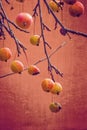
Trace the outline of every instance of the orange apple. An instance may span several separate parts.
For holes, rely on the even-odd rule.
[[[20,28],[24,29],[28,29],[31,25],[33,21],[33,20],[32,16],[28,13],[22,12],[23,13],[19,13],[16,18],[16,23]]]
[[[50,111],[56,113],[60,111],[62,107],[60,103],[54,102],[53,102],[49,105],[49,109],[52,110]]]
[[[30,38],[30,43],[33,45],[39,46],[40,40],[40,35],[32,35]]]
[[[54,81],[52,79],[48,78],[47,78],[43,80],[41,84],[43,90],[47,92],[51,92],[50,91],[54,85]]]
[[[64,0],[64,2],[66,2],[68,4],[73,4],[78,0]]]
[[[59,12],[60,8],[61,7],[57,4],[59,2],[61,1],[57,0],[59,1],[56,1],[57,3],[56,4],[53,0],[51,0],[49,3],[49,7],[55,12]]]
[[[31,75],[35,75],[40,74],[40,72],[39,67],[38,69],[36,65],[30,65],[28,68],[28,73]]]
[[[11,58],[12,54],[11,50],[7,47],[2,47],[4,48],[0,48],[0,60],[2,61],[6,61]]]
[[[56,94],[60,94],[60,93],[62,90],[62,86],[59,82],[55,82],[54,85],[50,91],[51,93]]]
[[[84,5],[80,2],[78,1],[72,5],[70,5],[69,10],[70,15],[74,17],[78,17],[82,15],[84,12]]]
[[[12,60],[11,66],[11,70],[15,73],[20,73],[24,70],[24,66],[22,62],[18,60],[14,60],[13,62]]]
[[[26,0],[15,0],[19,2],[24,2]]]

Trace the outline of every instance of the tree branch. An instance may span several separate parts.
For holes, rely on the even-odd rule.
[[[68,43],[66,42],[64,42],[60,44],[49,56],[48,55],[49,59],[57,52]],[[56,67],[52,66],[51,67],[55,70],[56,74],[58,74],[62,77],[63,77],[63,73],[59,71]],[[34,65],[36,65],[48,59],[47,58],[47,57],[45,57],[35,62]],[[12,73],[14,72],[10,73],[0,76],[0,78],[4,78],[8,76],[10,76],[15,74],[17,73]],[[28,68],[26,68],[22,71],[24,71],[28,70]]]
[[[48,9],[55,20],[56,22],[56,27],[58,22],[58,24],[59,24],[61,28],[62,28],[68,33],[70,33],[75,34],[80,36],[87,37],[87,34],[83,33],[84,32],[79,32],[69,29],[65,27],[64,26],[62,23],[51,9],[48,4],[46,0],[44,0],[44,2],[47,8]]]

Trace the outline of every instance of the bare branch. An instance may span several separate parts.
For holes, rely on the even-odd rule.
[[[51,31],[51,30],[47,25],[43,23],[43,29],[46,29],[47,31]]]
[[[9,0],[4,0],[8,3],[6,4],[10,4]]]
[[[73,30],[69,29],[65,27],[64,26],[62,23],[54,13],[49,6],[46,0],[44,0],[44,4],[45,3],[48,10],[50,10],[50,12],[55,20],[57,24],[58,23],[60,26],[61,27],[66,31],[69,33],[75,34],[80,36],[87,37],[87,34],[86,34],[82,32],[77,32]]]
[[[38,1],[34,9],[33,8],[33,12],[34,12],[32,16],[34,16],[32,17],[38,16],[37,9],[39,5]]]
[[[68,43],[64,42],[58,46],[49,56],[48,55],[49,59],[58,51]],[[63,73],[59,71],[56,67],[52,66],[51,66],[56,72],[56,74],[58,74],[62,77],[63,77]],[[48,59],[47,58],[47,57],[45,57],[35,62],[34,65],[36,65]],[[10,76],[15,74],[17,73],[10,73],[0,76],[0,78],[4,78],[8,76]],[[28,70],[28,68],[26,68],[22,71],[24,71]],[[52,75],[51,74],[51,76],[52,76]],[[53,80],[53,77],[52,78]]]

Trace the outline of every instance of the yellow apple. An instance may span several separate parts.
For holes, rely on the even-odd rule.
[[[6,61],[11,58],[12,54],[11,50],[7,47],[2,47],[4,48],[0,48],[0,60],[2,61]]]
[[[40,40],[40,35],[32,35],[30,38],[30,43],[33,45],[39,46]]]
[[[51,93],[56,94],[60,94],[60,93],[62,90],[62,86],[59,82],[55,82],[51,90],[50,91]]]
[[[38,69],[36,65],[30,65],[28,68],[28,73],[31,75],[35,75],[40,74],[40,72],[39,67]]]
[[[59,1],[56,1],[57,3],[56,4],[53,0],[51,0],[49,3],[49,7],[55,12],[59,12],[60,8],[61,7],[57,4],[59,2],[61,1],[57,0]]]
[[[10,66],[12,71],[15,73],[20,73],[24,70],[24,66],[22,62],[18,60],[14,60],[13,62],[12,60],[11,66]]]
[[[47,78],[43,80],[41,84],[43,90],[47,92],[51,92],[50,91],[54,85],[54,81],[52,79],[48,78]]]
[[[50,111],[56,113],[60,111],[62,107],[60,103],[54,102],[53,102],[49,105],[49,109],[52,110]]]

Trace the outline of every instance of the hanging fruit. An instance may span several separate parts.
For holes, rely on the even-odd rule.
[[[55,12],[59,12],[60,8],[61,5],[57,4],[57,3],[61,2],[59,0],[55,2],[52,0],[49,2],[49,7]]]
[[[11,66],[11,70],[15,73],[19,73],[19,74],[24,70],[24,66],[22,62],[18,60],[14,60],[13,62],[12,60]]]
[[[31,75],[36,75],[40,74],[40,72],[39,67],[38,69],[36,65],[30,65],[28,68],[28,73]]]
[[[48,78],[47,78],[43,80],[41,84],[43,90],[47,92],[51,92],[50,91],[54,85],[54,81],[52,79]]]
[[[53,102],[49,105],[49,109],[52,110],[50,111],[56,113],[60,111],[62,107],[60,103],[54,102]]]
[[[70,15],[74,17],[78,17],[82,15],[84,12],[84,6],[81,2],[77,1],[75,4],[71,5],[70,4],[69,11]]]
[[[30,38],[30,43],[33,45],[39,46],[40,40],[40,35],[32,35]]]
[[[19,13],[16,18],[16,23],[20,28],[24,29],[28,29],[31,25],[33,23],[33,19],[31,15],[28,13],[21,12],[23,13]]]
[[[7,47],[2,47],[4,48],[0,48],[0,60],[3,61],[7,62],[7,60],[11,58],[12,54],[11,50]]]
[[[59,82],[55,82],[54,85],[50,91],[52,92],[50,93],[56,94],[60,94],[60,93],[62,90],[62,86]]]

